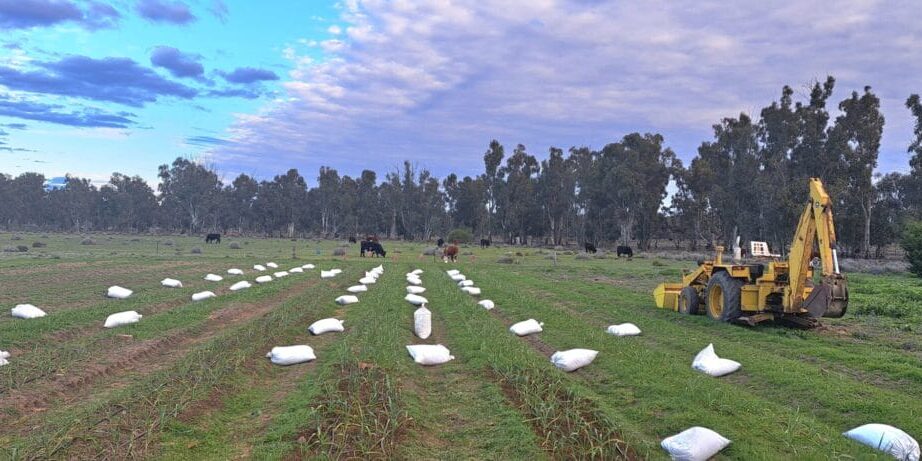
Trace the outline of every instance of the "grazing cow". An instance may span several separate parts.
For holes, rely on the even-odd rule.
[[[383,247],[379,242],[369,240],[365,240],[361,242],[360,252],[360,256],[363,257],[369,256],[372,257],[386,257],[386,252]]]
[[[445,244],[445,242],[443,238],[439,238],[436,243],[437,243],[437,247],[440,248]]]
[[[205,239],[205,243],[213,243],[220,244],[221,240],[221,235],[218,233],[210,233],[208,234],[207,234]]]
[[[491,242],[489,239],[481,239],[480,241],[480,245],[482,249],[490,246]]]
[[[588,253],[593,253],[593,254],[597,252],[597,249],[594,244],[587,242],[585,244],[585,251]]]
[[[619,259],[622,255],[626,255],[629,259],[633,257],[633,253],[632,249],[628,246],[617,246],[617,257],[619,257]]]
[[[350,236],[348,239],[348,242],[352,244],[353,244],[357,243],[356,238],[354,236]]]
[[[450,260],[452,262],[456,262],[458,253],[459,253],[459,247],[453,244],[446,247],[443,251],[443,258],[446,262]]]

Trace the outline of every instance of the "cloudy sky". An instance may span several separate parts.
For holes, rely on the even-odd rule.
[[[882,99],[886,124],[879,171],[906,171],[912,119],[902,104],[910,93],[922,92],[922,28],[917,2],[859,0],[727,2],[723,1],[487,0],[268,0],[0,0],[0,173],[41,172],[51,177],[69,173],[103,181],[114,171],[155,179],[157,166],[183,155],[215,166],[228,181],[241,172],[267,178],[296,166],[312,184],[321,164],[355,175],[367,167],[383,173],[407,159],[441,176],[450,171],[472,175],[482,171],[482,154],[493,137],[510,147],[520,142],[541,158],[551,146],[601,146],[634,131],[663,133],[667,142],[686,162],[720,117],[754,114],[777,97],[786,83],[803,99],[811,83],[830,74],[838,78],[832,106],[869,84]]]

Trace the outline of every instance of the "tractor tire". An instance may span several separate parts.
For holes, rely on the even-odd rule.
[[[698,293],[693,287],[688,286],[682,289],[679,295],[678,304],[678,312],[689,315],[697,315],[699,312],[700,301]]]
[[[708,283],[706,293],[706,311],[708,316],[713,319],[724,322],[731,322],[742,316],[741,305],[741,289],[744,283],[743,281],[733,278],[726,272],[721,271],[713,274]]]

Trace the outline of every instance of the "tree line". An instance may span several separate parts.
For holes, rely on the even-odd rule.
[[[242,174],[226,185],[213,169],[182,157],[159,167],[157,193],[141,177],[114,173],[108,183],[97,188],[87,179],[68,176],[64,188],[46,191],[42,174],[25,173],[15,177],[0,173],[0,223],[9,230],[30,229],[71,231],[168,232],[200,233],[210,231],[290,237],[310,235],[331,238],[370,234],[402,239],[427,240],[446,235],[451,229],[464,228],[476,236],[513,243],[538,242],[547,244],[625,242],[644,249],[664,241],[693,250],[702,245],[732,242],[738,234],[745,240],[764,240],[781,252],[788,245],[807,196],[808,177],[821,177],[833,198],[841,251],[864,256],[879,256],[882,248],[898,239],[906,223],[922,218],[922,101],[912,94],[905,103],[915,120],[914,136],[908,146],[910,173],[875,174],[884,122],[879,100],[870,87],[854,91],[838,103],[838,115],[833,119],[827,107],[836,84],[833,77],[813,83],[806,101],[795,101],[793,89],[783,86],[779,99],[761,110],[756,120],[745,112],[713,124],[713,139],[702,142],[687,167],[666,145],[662,134],[632,133],[597,150],[588,147],[550,148],[545,159],[540,161],[519,143],[510,153],[494,139],[483,153],[484,171],[475,177],[450,174],[440,179],[408,162],[380,178],[375,171],[365,170],[357,177],[341,175],[332,167],[321,167],[313,188],[295,168],[266,181]],[[666,200],[670,182],[674,193]]]

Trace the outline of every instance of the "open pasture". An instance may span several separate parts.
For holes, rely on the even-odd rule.
[[[358,245],[349,245],[346,258],[331,255],[341,242],[228,238],[220,245],[206,245],[198,238],[94,235],[95,245],[81,245],[81,236],[23,234],[21,242],[42,241],[46,246],[0,256],[0,350],[11,351],[10,364],[0,368],[0,457],[7,459],[72,458],[287,459],[303,457],[427,459],[666,458],[659,441],[694,425],[711,428],[733,441],[720,459],[887,459],[885,455],[846,439],[840,433],[868,422],[894,425],[918,438],[922,433],[922,338],[919,334],[922,282],[907,276],[850,274],[851,302],[848,315],[809,332],[769,326],[746,328],[654,309],[650,290],[693,264],[640,255],[628,261],[606,254],[590,257],[532,248],[463,248],[458,263],[448,265],[422,254],[424,244],[385,242],[387,259],[358,258]],[[413,307],[405,302],[405,273],[419,267],[433,317],[433,336],[421,341],[412,332]],[[719,379],[691,370],[692,357],[711,342],[720,356],[742,362],[742,370]],[[237,292],[227,290],[234,281],[256,278],[252,265],[275,261],[281,271],[312,262],[317,268]],[[286,367],[272,366],[264,356],[273,346],[308,343],[319,357],[314,362]],[[600,351],[593,364],[570,374],[554,368],[547,358],[557,350],[584,348]],[[409,344],[444,344],[456,358],[442,366],[422,367],[413,363],[404,347]],[[377,264],[384,264],[385,274],[350,306],[338,306],[332,301]],[[306,326],[326,316],[345,320],[346,332],[310,337]],[[101,328],[107,314],[134,309],[145,316],[139,323],[114,329]],[[444,273],[447,268],[458,268],[484,291],[478,298],[464,294]],[[544,322],[544,332],[520,338],[507,331],[510,324],[530,318]],[[49,316],[30,320],[12,319],[8,310],[18,303],[35,304]],[[608,324],[634,322],[644,334],[620,339],[604,332]],[[136,291],[126,300],[105,299],[103,292],[113,284]],[[183,281],[183,289],[163,288],[158,282],[167,276]],[[218,297],[192,303],[191,293],[212,290]],[[318,271],[337,267],[344,273],[322,280]],[[488,311],[476,306],[477,299],[492,299],[497,307]],[[202,280],[209,271],[226,277],[221,283]],[[227,276],[230,267],[244,269],[244,276]]]

